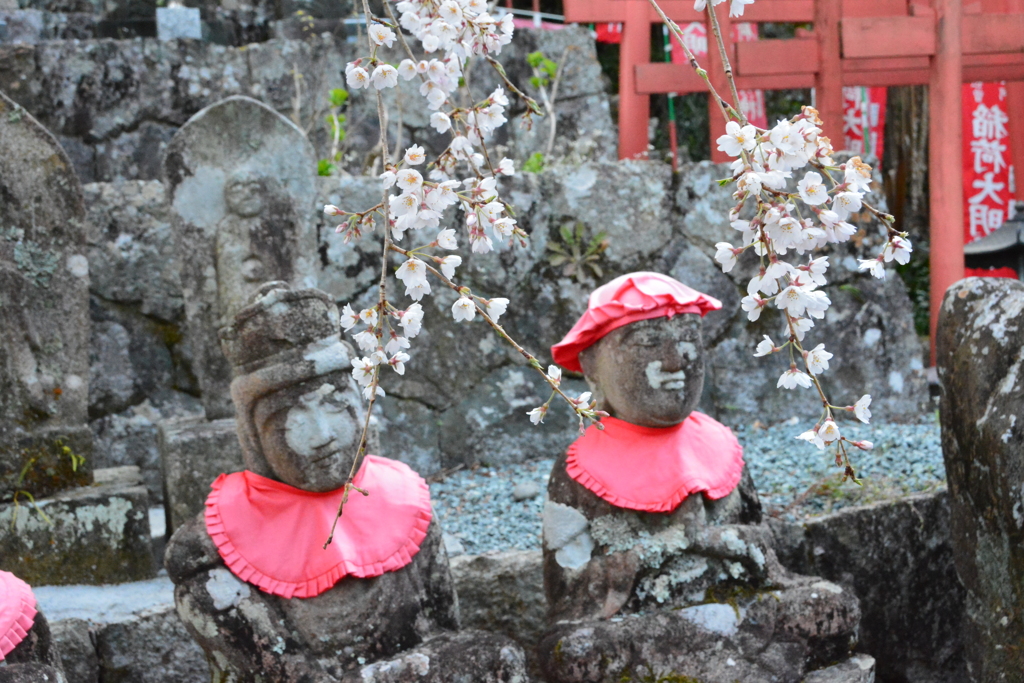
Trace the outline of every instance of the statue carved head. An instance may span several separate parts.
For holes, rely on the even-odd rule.
[[[601,409],[624,421],[647,427],[668,427],[682,422],[697,407],[704,384],[704,349],[701,334],[701,318],[694,314],[679,314],[672,317],[660,317],[634,322],[614,330],[580,353],[579,358],[584,375]]]
[[[263,210],[263,202],[264,184],[261,177],[248,171],[240,171],[232,176],[224,186],[224,198],[229,211],[240,217],[249,218],[257,215]]]
[[[668,427],[681,423],[696,407],[704,386],[704,349],[701,334],[701,316],[722,306],[718,301],[662,274],[650,272],[638,272],[622,276],[600,287],[591,294],[587,310],[562,341],[552,347],[552,356],[557,363],[570,370],[582,371],[602,409],[621,420],[646,427]]]
[[[305,490],[321,492],[338,489],[346,482],[359,444],[365,414],[360,394],[350,371],[353,350],[340,339],[340,317],[336,306],[329,296],[317,289],[292,290],[283,281],[261,285],[248,306],[235,315],[233,324],[221,331],[221,345],[234,370],[231,393],[236,406],[237,429],[247,467],[253,472]]]

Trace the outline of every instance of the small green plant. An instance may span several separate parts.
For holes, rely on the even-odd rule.
[[[599,232],[587,241],[585,234],[587,228],[582,222],[568,223],[562,225],[559,230],[562,242],[549,241],[546,248],[550,253],[548,257],[550,265],[556,268],[561,268],[564,275],[583,283],[592,281],[592,276],[603,278],[603,270],[599,264],[603,253],[609,247],[605,232]]]
[[[26,499],[47,524],[52,526],[52,521],[38,505],[33,494],[22,487],[38,463],[43,454],[29,455],[27,451],[23,451],[23,455],[27,456],[16,480],[12,501],[14,508],[11,521],[12,530],[17,522],[18,514],[22,499]],[[76,453],[66,444],[62,438],[58,438],[53,442],[59,453],[58,458],[66,457],[69,461],[73,472],[77,472],[79,467],[86,462],[84,457]]]
[[[346,127],[347,117],[340,112],[345,106],[349,97],[349,93],[346,89],[337,88],[329,91],[328,98],[330,109],[325,119],[332,142],[330,157],[318,161],[318,176],[329,176],[335,174],[338,169],[336,162],[341,161],[341,144],[346,138]]]
[[[542,152],[535,152],[523,163],[522,168],[523,172],[535,173],[539,173],[543,171],[545,166],[545,158]]]
[[[558,64],[552,60],[548,59],[542,52],[538,51],[528,54],[527,59],[528,63],[534,71],[534,75],[530,80],[531,85],[538,89],[547,87],[557,75],[558,71]]]

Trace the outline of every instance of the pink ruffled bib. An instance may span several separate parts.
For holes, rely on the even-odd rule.
[[[642,427],[611,417],[602,418],[603,431],[592,425],[568,448],[567,471],[573,479],[608,502],[623,508],[652,512],[672,512],[691,494],[702,491],[708,498],[717,499],[728,495],[740,481],[743,468],[742,448],[730,429],[704,414],[693,411],[682,424],[667,428]]]
[[[7,655],[24,640],[34,623],[34,618],[37,613],[35,597],[29,585],[11,573],[0,570],[0,661],[4,660]]]
[[[206,528],[231,572],[264,591],[287,599],[317,597],[346,576],[369,578],[405,567],[419,550],[432,518],[429,489],[425,481],[404,463],[368,454],[354,480],[355,485],[370,492],[368,497],[352,491],[337,525],[332,544],[323,550],[340,503],[341,490],[323,493],[308,492],[246,471],[221,475],[212,485],[205,512]]]

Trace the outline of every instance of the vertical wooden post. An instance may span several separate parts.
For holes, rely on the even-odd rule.
[[[823,123],[823,133],[832,140],[836,150],[843,148],[843,111],[841,46],[840,35],[840,23],[842,16],[842,0],[816,0],[815,7],[814,32],[818,39],[819,57],[819,69],[815,78],[815,103]]]
[[[933,0],[933,6],[936,11],[936,53],[932,59],[929,88],[929,182],[930,204],[930,307],[931,363],[935,364],[935,344],[938,315],[947,288],[964,276],[962,158],[962,111],[961,0]]]
[[[619,80],[619,158],[646,158],[648,146],[648,124],[650,117],[650,95],[636,93],[636,65],[650,62],[651,45],[650,40],[651,31],[648,10],[649,4],[644,0],[625,0],[626,12],[620,47]]]
[[[712,31],[710,21],[706,21],[708,46],[707,55],[708,64],[707,69],[710,81],[720,95],[728,101],[731,100],[731,91],[725,75],[724,65],[720,57],[719,49]],[[719,105],[709,94],[708,99],[709,127],[711,160],[716,163],[726,163],[732,161],[731,157],[717,149],[716,139],[725,133],[725,125]],[[715,9],[726,51],[731,63],[735,62],[733,47],[731,21],[728,15],[729,3],[723,2]],[[734,107],[738,107],[739,103],[731,103]]]
[[[1006,110],[1009,117],[1009,131],[1010,156],[1009,161],[1014,165],[1015,183],[1015,198],[1019,201],[1024,201],[1024,82],[1018,81],[1010,81],[1006,82],[1007,92]]]

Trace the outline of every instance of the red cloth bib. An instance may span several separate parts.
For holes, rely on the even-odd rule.
[[[324,549],[341,497],[341,490],[323,493],[308,492],[247,471],[220,475],[212,485],[205,512],[206,528],[231,573],[269,593],[286,598],[310,598],[325,592],[347,575],[368,579],[406,566],[418,551],[432,519],[429,488],[424,480],[404,463],[368,454],[354,480],[355,485],[370,492],[369,497],[353,491],[338,522],[332,544]]]
[[[728,495],[740,481],[743,467],[742,448],[730,429],[704,414],[693,411],[684,422],[670,428],[654,428],[639,426],[611,417],[602,418],[603,431],[592,425],[568,448],[567,471],[572,478],[605,500],[619,507],[650,512],[672,512],[690,493],[703,492],[708,498],[717,499]]]
[[[36,601],[30,586],[10,572],[0,571],[0,662],[22,642],[33,625],[36,612]]]

